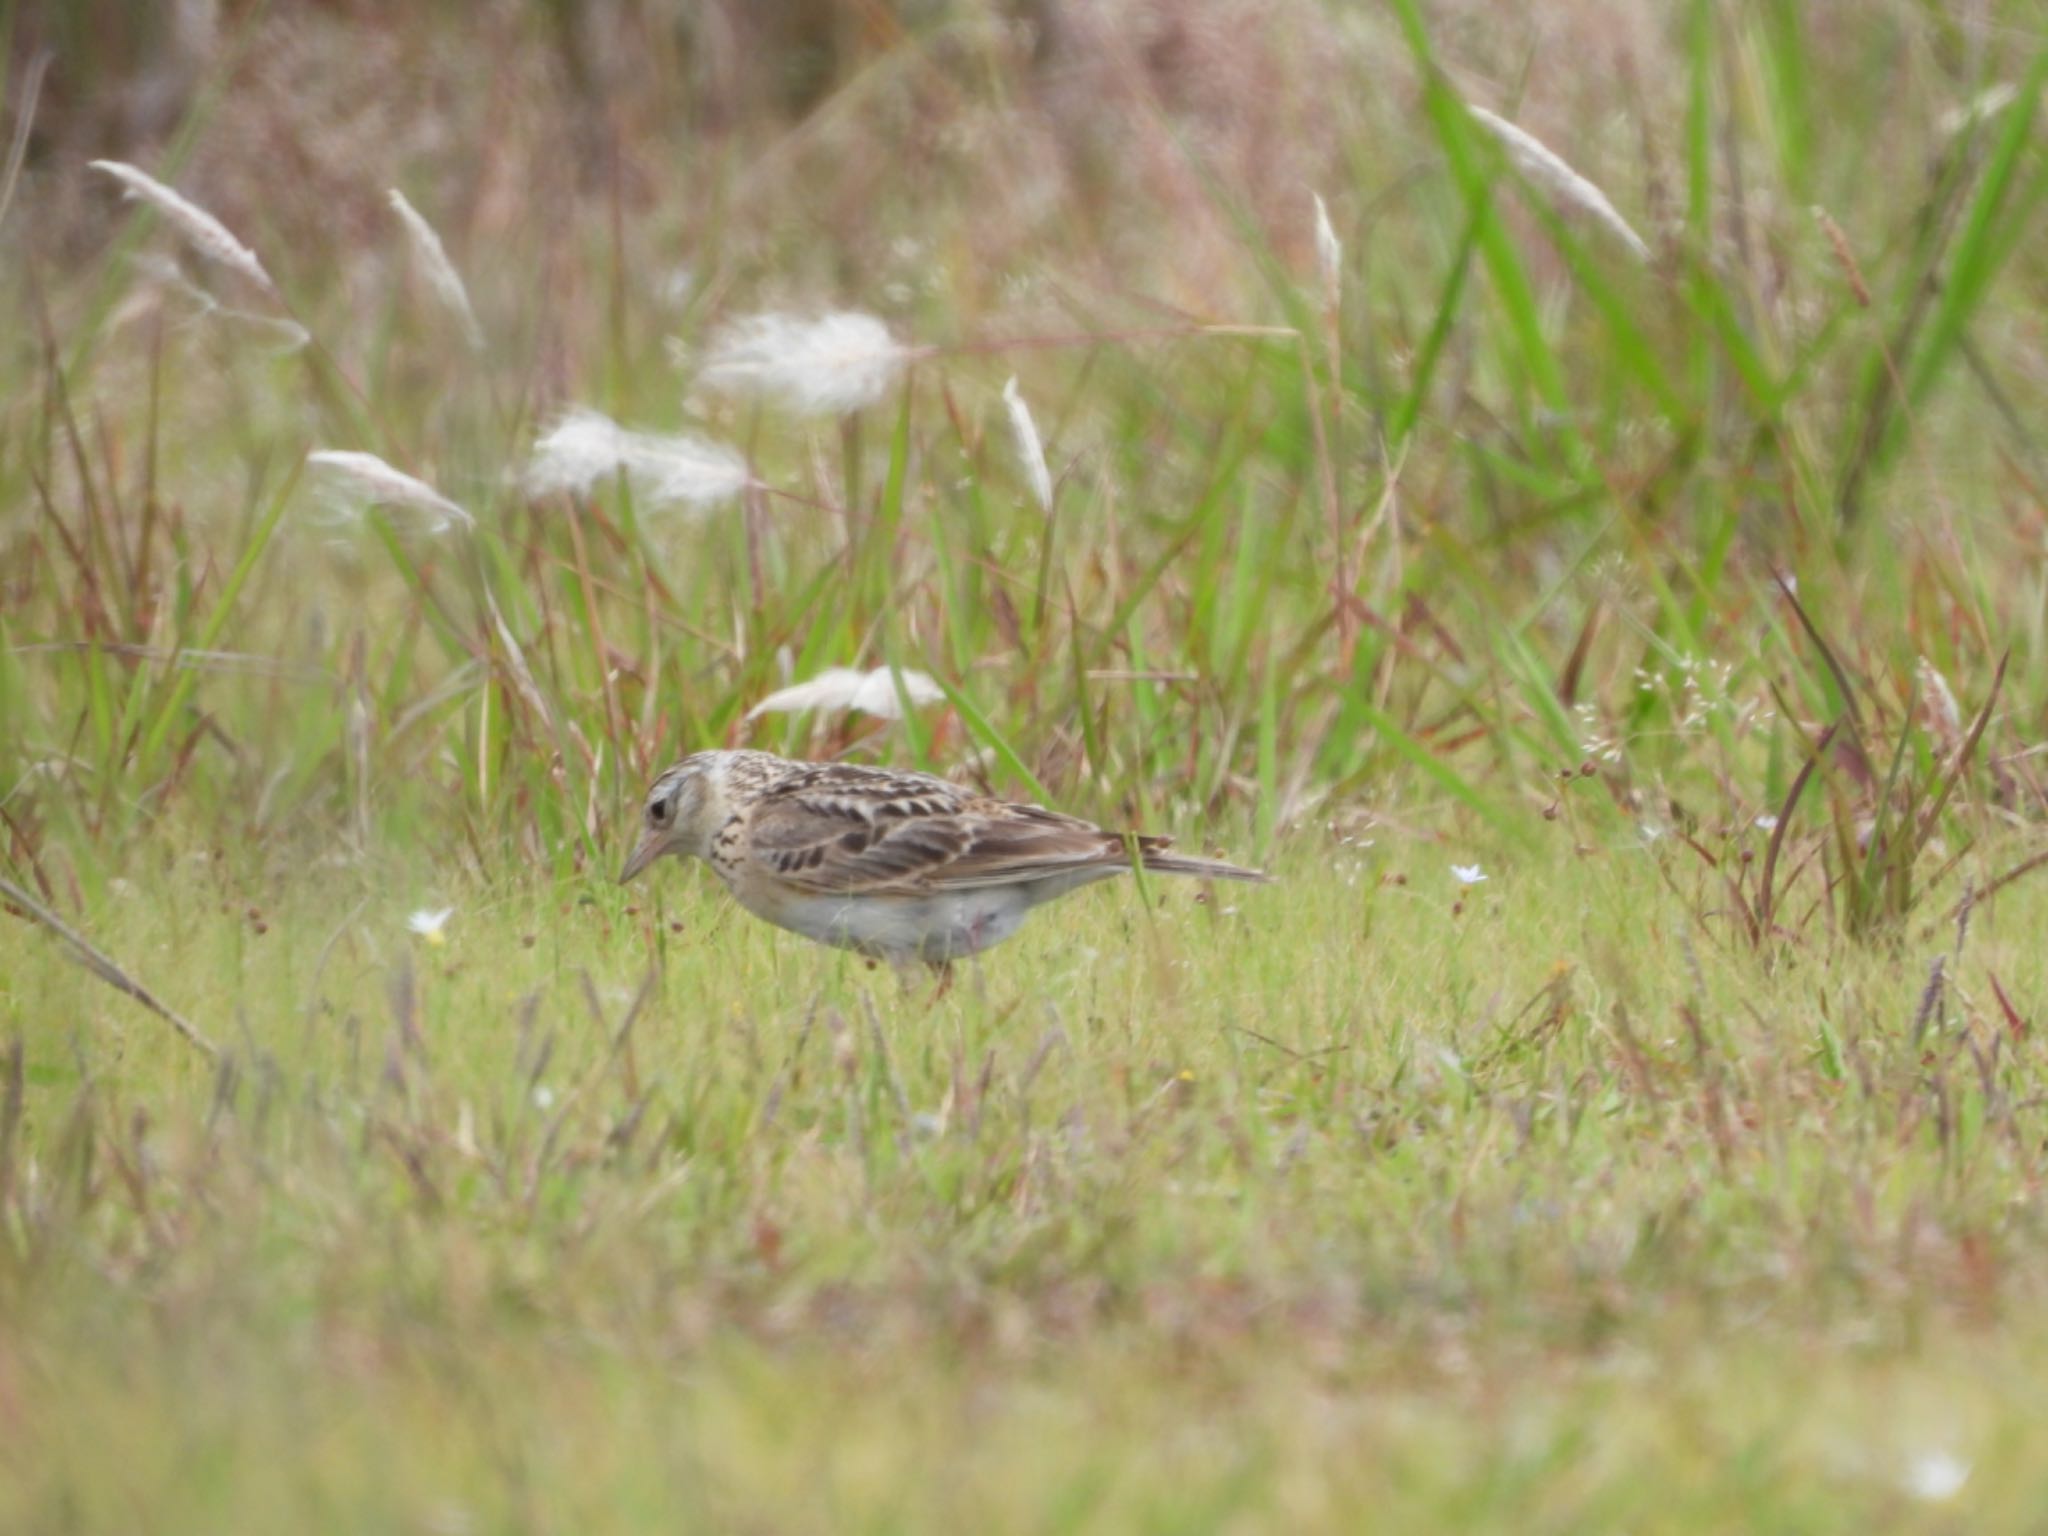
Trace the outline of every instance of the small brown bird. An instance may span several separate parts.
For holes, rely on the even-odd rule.
[[[817,941],[902,965],[920,959],[944,971],[952,960],[979,952],[1012,935],[1032,908],[1085,885],[1129,870],[1134,853],[1147,872],[1264,883],[1266,874],[1224,862],[1170,853],[1166,837],[1124,836],[1039,806],[991,799],[930,775],[834,763],[804,763],[744,750],[695,753],[657,777],[646,795],[640,836],[619,877],[623,884],[665,854],[705,859],[743,907],[763,919]]]

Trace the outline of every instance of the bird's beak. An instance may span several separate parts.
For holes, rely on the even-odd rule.
[[[643,829],[638,841],[619,874],[618,880],[622,885],[634,879],[665,850],[665,839],[650,829]]]

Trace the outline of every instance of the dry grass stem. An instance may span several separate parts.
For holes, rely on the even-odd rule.
[[[220,1051],[210,1038],[159,999],[104,952],[73,929],[34,896],[10,880],[0,876],[0,894],[67,944],[92,974],[139,1003],[169,1023],[180,1037],[209,1057],[217,1057]]]
[[[1870,309],[1873,303],[1872,294],[1859,264],[1853,254],[1845,233],[1826,210],[1816,205],[1812,211],[1830,245],[1838,264],[1843,271],[1860,307]]]

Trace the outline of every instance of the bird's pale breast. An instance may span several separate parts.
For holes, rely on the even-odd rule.
[[[756,916],[817,941],[899,963],[914,961],[943,962],[974,954],[1013,935],[1034,903],[1029,893],[1011,885],[924,896],[865,893],[850,895],[805,893],[777,883],[744,879],[732,882],[733,895]]]

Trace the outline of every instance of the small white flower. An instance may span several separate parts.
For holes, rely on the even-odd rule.
[[[882,320],[857,311],[836,311],[812,319],[783,313],[764,313],[734,321],[713,337],[698,379],[707,389],[730,396],[775,398],[799,414],[841,415],[872,405],[886,396],[915,353],[896,340]]]
[[[1753,825],[1758,829],[1767,832],[1774,831],[1778,825],[1778,817],[1766,814],[1755,817]]]
[[[1488,878],[1480,865],[1476,864],[1467,866],[1454,864],[1450,866],[1452,877],[1461,885],[1470,886],[1482,883]]]
[[[1961,1491],[1971,1472],[1970,1464],[1948,1451],[1936,1450],[1917,1454],[1911,1458],[1904,1472],[1903,1486],[1910,1495],[1925,1502],[1945,1502]]]
[[[438,946],[446,942],[444,929],[456,910],[452,907],[439,909],[422,909],[412,913],[407,921],[408,930],[429,945]]]
[[[556,1103],[556,1096],[551,1087],[542,1084],[535,1087],[532,1092],[532,1101],[537,1108],[543,1111],[550,1109]]]
[[[794,713],[809,710],[857,711],[885,719],[901,718],[903,697],[913,705],[935,704],[945,697],[943,690],[926,674],[901,668],[902,697],[898,693],[895,677],[887,666],[864,672],[849,668],[832,668],[806,681],[779,690],[756,704],[747,714],[749,721],[767,713]]]

